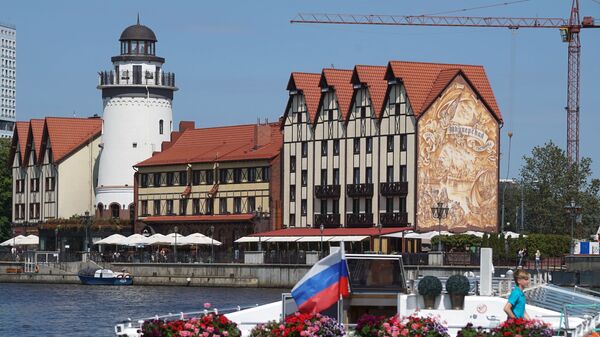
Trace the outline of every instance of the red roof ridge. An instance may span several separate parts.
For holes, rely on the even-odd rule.
[[[58,163],[65,159],[90,140],[100,135],[102,130],[102,120],[99,118],[86,118],[64,117],[46,117],[42,143],[46,145],[46,137],[50,138],[54,162]]]
[[[346,121],[349,115],[354,91],[351,80],[353,72],[353,70],[330,68],[323,68],[321,79],[319,85],[322,89],[325,83],[326,85],[333,87],[338,103],[338,108],[342,116],[342,120]]]
[[[385,108],[386,97],[388,92],[388,83],[385,78],[386,66],[356,65],[353,71],[352,79],[353,83],[360,82],[360,84],[366,84],[372,104],[372,108],[374,115],[378,118],[382,116]]]

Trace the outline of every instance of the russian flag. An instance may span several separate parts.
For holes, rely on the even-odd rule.
[[[327,309],[337,302],[340,298],[340,296],[347,297],[350,292],[348,278],[349,276],[347,264],[344,254],[344,247],[342,241],[339,250],[317,262],[299,282],[294,287],[291,293],[297,305],[300,312],[307,313],[318,313]]]

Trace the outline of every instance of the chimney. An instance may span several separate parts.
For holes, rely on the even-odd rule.
[[[258,123],[260,124],[255,125],[254,132],[254,149],[257,149],[271,142],[271,128],[269,124],[262,124]]]
[[[195,122],[193,121],[180,121],[179,126],[179,131],[182,132],[188,130],[194,129],[195,127]]]

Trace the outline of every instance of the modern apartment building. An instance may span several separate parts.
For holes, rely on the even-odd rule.
[[[194,122],[180,122],[179,131],[172,133],[170,141],[163,143],[161,152],[157,152],[150,158],[136,165],[135,201],[137,209],[136,233],[143,232],[169,234],[177,228],[178,232],[186,235],[196,232],[204,233],[224,243],[226,247],[231,247],[236,239],[255,232],[281,228],[280,189],[280,161],[281,139],[279,123],[248,125],[237,125],[221,127],[194,129]]]
[[[16,26],[0,23],[0,113],[0,138],[8,138],[12,137],[16,119]]]
[[[292,73],[287,88],[290,95],[282,121],[283,139],[283,225],[290,227],[397,227],[416,226],[420,230],[438,229],[438,220],[432,217],[431,207],[441,202],[450,208],[449,216],[443,225],[444,229],[459,231],[470,229],[495,230],[497,225],[497,184],[499,155],[499,128],[503,120],[482,66],[390,61],[387,66],[355,66],[353,70],[324,69],[319,73]]]

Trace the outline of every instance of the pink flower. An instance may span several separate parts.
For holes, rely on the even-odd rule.
[[[205,309],[209,309],[211,306],[211,304],[207,302],[205,304],[204,302],[204,307]]]
[[[229,335],[228,331],[223,331],[222,334],[223,336],[227,337]]]

